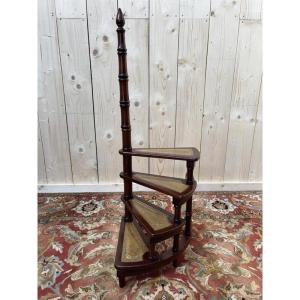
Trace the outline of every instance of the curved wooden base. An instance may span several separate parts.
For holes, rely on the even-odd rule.
[[[124,218],[122,218],[118,243],[116,256],[115,263],[115,267],[117,270],[117,275],[119,279],[119,283],[120,287],[123,287],[125,283],[124,276],[130,276],[140,274],[149,273],[157,270],[163,266],[168,264],[172,262],[175,268],[178,266],[178,258],[183,252],[186,248],[190,240],[190,238],[184,235],[180,235],[178,251],[173,253],[172,247],[163,253],[157,256],[157,260],[152,260],[148,259],[148,251],[145,247],[144,254],[140,254],[141,259],[134,261],[127,261],[126,256],[124,259],[124,251],[129,248],[128,241],[124,241],[125,239],[132,238],[128,235],[126,236],[126,226],[135,226],[131,223],[125,222]],[[139,252],[145,246],[136,244],[136,245]],[[133,245],[136,242],[138,243],[142,241],[132,241]],[[132,253],[137,254],[133,248]],[[122,248],[126,246],[126,249]],[[134,248],[135,246],[130,245]]]

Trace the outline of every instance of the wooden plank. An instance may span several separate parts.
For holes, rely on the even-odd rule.
[[[224,180],[248,180],[252,145],[259,94],[262,70],[262,32],[261,23],[256,21],[246,21],[242,20],[240,23],[239,36],[233,88],[232,99],[228,137]]]
[[[118,5],[122,10],[125,16],[125,18],[148,18],[149,16],[149,0],[118,0]]]
[[[38,2],[38,40],[39,44],[38,53],[38,89],[39,111],[53,113],[65,113],[65,105],[63,93],[62,77],[61,72],[57,32],[55,10],[54,0],[44,0]]]
[[[47,179],[45,163],[43,148],[42,140],[41,138],[41,134],[39,126],[38,127],[38,184],[47,184]]]
[[[68,114],[68,129],[71,155],[73,175],[73,179],[74,183],[98,183],[98,172],[97,167],[96,148],[95,139],[94,120],[92,114]]]
[[[63,76],[69,135],[70,149],[74,183],[93,183],[98,182],[95,135],[93,112],[93,105],[88,44],[87,27],[86,19],[58,19],[58,27],[60,46],[61,61]]]
[[[177,67],[179,17],[179,1],[154,0],[150,2],[150,87],[150,147],[156,148],[173,147],[175,142],[175,125],[176,103]],[[174,162],[169,160],[155,159],[157,160],[150,160],[150,171],[154,174],[173,176]]]
[[[240,0],[235,1],[223,0],[212,0],[211,5],[211,11],[208,50],[205,93],[204,112],[202,128],[201,151],[199,179],[208,181],[215,180],[223,180],[225,162],[228,124],[229,118],[231,97],[238,32],[239,20]]]
[[[120,182],[119,173],[121,170],[122,162],[121,157],[118,151],[121,147],[120,110],[119,104],[118,67],[116,28],[115,17],[117,10],[117,1],[104,0],[100,1],[94,0],[88,0],[87,4],[89,28],[90,46],[90,51],[94,97],[95,121],[96,128],[98,160],[99,182]]]
[[[47,179],[45,163],[43,148],[42,142],[40,128],[38,124],[38,182],[39,184],[43,184],[47,183]],[[44,89],[42,72],[42,68],[41,51],[39,46],[38,53],[38,97],[45,97],[44,93]]]
[[[48,183],[73,183],[70,159],[68,138],[63,88],[57,37],[55,6],[54,0],[46,0],[38,2],[39,28],[39,49],[38,96],[39,120],[41,135],[43,141],[46,172]]]
[[[144,19],[127,19],[125,24],[127,48],[128,50],[127,59],[129,79],[129,95],[131,103],[130,109],[132,133],[132,147],[148,147],[148,124],[149,86],[148,55],[148,20]],[[134,157],[133,160],[133,170],[141,172],[148,172],[148,166],[149,158]]]
[[[249,172],[249,181],[261,181],[262,179],[262,85],[261,83],[260,95],[257,114],[256,119],[256,123],[255,130],[252,147],[251,160]]]
[[[89,61],[89,54],[87,30],[87,21],[84,19],[62,19],[57,20],[62,68],[63,75],[64,89],[66,97],[66,109],[67,113],[76,113],[93,114],[93,105]]]
[[[172,1],[166,0],[153,0],[155,1],[150,1],[150,5],[149,10],[150,8],[149,15],[152,17],[162,17],[170,18],[168,17],[174,18],[178,18],[179,16],[179,0]],[[172,24],[171,22],[169,26],[173,27],[174,19]]]
[[[55,0],[57,18],[86,18],[86,0]]]
[[[41,112],[39,114],[39,122],[44,149],[44,153],[47,177],[48,183],[73,183],[69,150],[67,129],[66,128],[66,114],[55,113]]]
[[[241,5],[240,18],[246,20],[261,20],[262,16],[262,0],[242,0],[241,3]]]
[[[196,0],[180,0],[180,18],[183,19],[202,19],[202,18],[206,19],[209,17],[210,7],[210,0],[200,0],[202,1]]]
[[[202,118],[203,110],[204,93],[207,49],[208,33],[208,18],[204,19],[180,19],[180,26],[179,47],[178,62],[177,104],[176,125],[176,136],[175,147],[195,147],[199,149],[201,137]],[[185,175],[186,167],[183,162],[175,161],[174,176],[181,177]],[[195,166],[194,174],[198,174],[199,163],[197,162]]]

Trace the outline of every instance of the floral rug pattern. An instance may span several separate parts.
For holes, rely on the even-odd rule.
[[[75,299],[73,300],[127,299],[163,300],[182,299],[217,300],[262,299],[262,221],[261,208],[262,196],[260,192],[198,192],[193,196],[193,222],[191,242],[181,258],[179,267],[175,269],[171,264],[154,273],[136,277],[126,277],[125,288],[119,289],[114,266],[114,260],[121,217],[124,209],[120,197],[121,193],[49,194],[39,194],[38,199],[39,214],[38,237],[38,299],[43,300]],[[158,193],[136,193],[167,210],[172,211],[171,197]]]

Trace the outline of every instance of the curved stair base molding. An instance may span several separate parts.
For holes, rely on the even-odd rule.
[[[124,192],[121,198],[125,207],[125,212],[121,222],[115,261],[115,266],[120,287],[125,286],[125,277],[156,271],[167,264],[172,263],[174,267],[178,267],[178,259],[189,243],[191,232],[192,206],[192,197],[197,185],[193,177],[194,164],[198,160],[200,155],[198,150],[192,147],[176,148],[131,148],[131,128],[130,124],[128,82],[125,35],[125,20],[122,11],[118,9],[116,21],[117,25],[118,45],[119,77],[122,139],[122,148],[119,152],[123,158],[123,170],[119,175],[124,181]],[[165,159],[182,160],[186,161],[186,178],[176,178],[136,172],[132,171],[132,160],[134,156]],[[174,207],[174,214],[167,211],[132,193],[132,182],[151,188],[165,194],[171,196]],[[156,244],[170,238],[174,239],[173,243],[163,252],[156,251]],[[181,218],[181,207],[186,202],[186,210],[185,217]]]

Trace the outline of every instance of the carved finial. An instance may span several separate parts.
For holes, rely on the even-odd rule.
[[[125,23],[124,15],[123,14],[121,9],[119,8],[118,7],[118,11],[116,19],[116,23],[119,27],[123,27]]]

